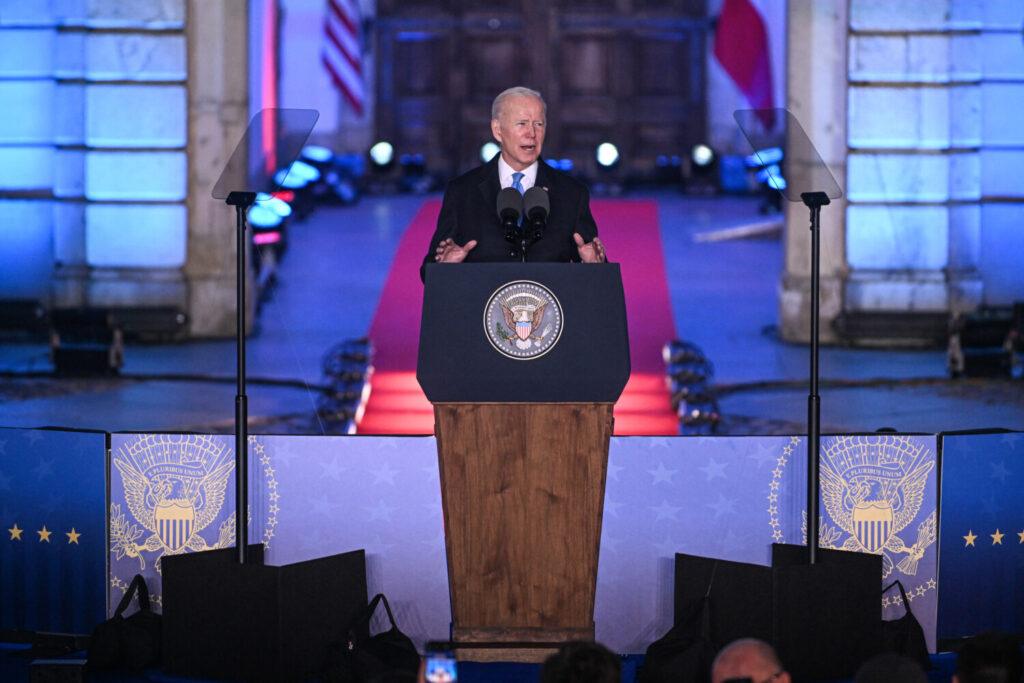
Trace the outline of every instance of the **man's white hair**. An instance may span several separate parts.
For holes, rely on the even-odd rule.
[[[545,119],[546,117],[546,104],[540,92],[523,86],[516,86],[507,89],[497,95],[492,104],[492,119],[499,119],[505,102],[509,97],[524,96],[537,98],[541,102]]]

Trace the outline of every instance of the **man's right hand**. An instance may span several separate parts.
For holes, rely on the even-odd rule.
[[[471,250],[477,245],[477,240],[472,240],[468,242],[463,246],[456,244],[453,239],[448,238],[441,241],[436,250],[435,261],[439,263],[458,263],[463,261]]]

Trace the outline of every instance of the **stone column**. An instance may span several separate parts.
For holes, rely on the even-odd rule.
[[[846,187],[846,76],[847,0],[822,0],[813,2],[789,2],[787,16],[787,107],[797,119],[842,189]],[[811,241],[809,208],[799,202],[785,202],[785,260],[779,302],[780,335],[787,341],[808,342],[810,337],[810,297]],[[845,246],[846,199],[835,199],[821,210],[820,298],[819,319],[820,339],[823,344],[838,340],[829,323],[842,311],[843,283],[847,273]],[[791,186],[790,190],[799,192],[805,189]]]
[[[229,336],[235,333],[236,269],[236,233],[234,208],[211,196],[211,192],[236,145],[243,136],[249,122],[248,2],[209,2],[205,0],[189,0],[187,26],[189,86],[188,107],[188,230],[185,275],[188,285],[189,332],[192,337]],[[247,277],[247,324],[252,322],[252,277]]]

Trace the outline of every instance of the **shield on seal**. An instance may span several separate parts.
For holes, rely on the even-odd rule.
[[[867,551],[873,553],[877,552],[885,545],[893,531],[893,511],[890,503],[886,501],[870,501],[859,503],[854,507],[853,516],[855,535],[858,540]]]
[[[183,500],[166,500],[158,503],[155,509],[155,519],[157,527],[157,535],[167,548],[176,553],[187,543],[193,532],[195,524],[195,512],[194,507],[190,502]]]
[[[522,322],[520,321],[516,323],[516,333],[519,338],[524,341],[528,339],[532,331],[532,322],[530,321]]]

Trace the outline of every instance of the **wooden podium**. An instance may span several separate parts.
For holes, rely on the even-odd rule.
[[[417,377],[435,411],[453,624],[453,643],[459,658],[481,661],[541,661],[563,641],[594,638],[594,606],[608,448],[613,429],[613,407],[629,376],[629,353],[621,278],[616,264],[462,264],[427,266]]]

